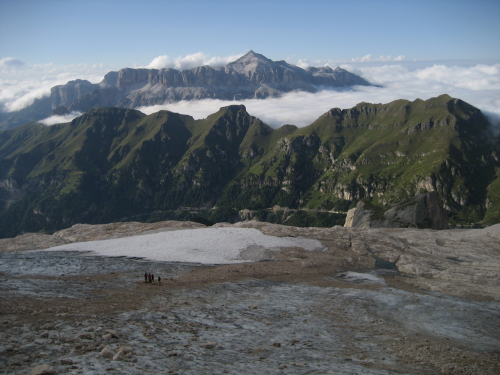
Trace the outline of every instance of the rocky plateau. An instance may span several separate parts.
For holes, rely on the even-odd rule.
[[[200,223],[166,221],[147,224],[134,222],[97,225],[77,225],[50,235],[28,234],[0,241],[0,372],[7,374],[158,374],[268,373],[273,374],[491,374],[500,372],[500,294],[498,269],[500,264],[500,224],[482,229],[462,229],[444,230],[389,228],[299,228],[254,221],[215,224],[212,228],[254,228],[269,236],[315,239],[325,246],[322,251],[307,251],[300,248],[269,249],[259,261],[222,265],[151,261],[146,258],[98,256],[92,253],[37,250],[64,244],[135,236],[174,230],[204,228]],[[161,283],[144,283],[144,271],[151,271],[163,278]]]

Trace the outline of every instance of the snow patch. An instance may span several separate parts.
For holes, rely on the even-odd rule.
[[[361,273],[349,271],[350,272],[342,273],[337,276],[347,281],[361,283],[365,282],[372,283],[381,284],[385,284],[385,283],[384,279],[379,276],[376,275],[371,273]]]
[[[242,257],[241,253],[256,246],[272,251],[277,251],[285,247],[297,247],[312,251],[321,251],[324,247],[319,241],[310,239],[286,237],[281,238],[265,235],[257,229],[247,228],[202,228],[171,231],[107,240],[72,243],[51,248],[41,251],[91,251],[99,255],[112,256],[141,257],[156,261],[187,262],[207,264],[226,264],[246,262],[248,258]]]

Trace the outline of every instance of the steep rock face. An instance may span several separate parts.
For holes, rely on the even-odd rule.
[[[76,79],[78,80],[70,81],[64,85],[59,85],[51,88],[50,96],[52,103],[52,108],[54,109],[58,107],[67,103],[70,103],[79,98],[98,87],[98,85],[93,84],[88,81],[84,80]]]
[[[360,201],[355,208],[348,211],[344,227],[367,228],[419,228],[442,229],[447,229],[448,225],[447,214],[443,207],[437,191],[434,191],[427,194],[420,194],[397,204],[386,207],[378,207],[364,201]]]
[[[95,84],[82,80],[71,81],[66,84],[53,87],[49,97],[35,100],[32,105],[11,115],[0,124],[0,129],[12,128],[34,120],[39,120],[51,114],[63,114],[72,111],[84,112],[92,108],[114,106],[126,108],[134,108],[184,100],[196,100],[209,98],[229,100],[255,98],[264,99],[270,97],[278,97],[284,93],[296,90],[313,92],[317,91],[317,86],[338,87],[357,85],[371,85],[365,79],[339,68],[310,68],[306,70],[282,61],[273,61],[260,54],[250,51],[239,59],[222,67],[202,66],[187,70],[165,69],[141,69],[124,68],[117,72],[108,72],[101,83]]]

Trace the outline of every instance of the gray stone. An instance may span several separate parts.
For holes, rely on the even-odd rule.
[[[82,339],[86,339],[89,340],[93,338],[93,335],[90,333],[83,333],[78,336]]]
[[[100,355],[105,358],[112,358],[114,357],[114,353],[110,347],[108,346],[106,346],[101,350]]]
[[[51,366],[47,364],[43,364],[35,367],[31,370],[30,375],[56,375],[57,373],[57,371]]]
[[[132,353],[133,352],[133,348],[129,346],[122,346],[117,349],[120,351],[122,351],[126,354]]]
[[[106,329],[105,331],[106,333],[111,335],[112,338],[118,338],[119,336],[118,332],[116,330],[110,329]]]
[[[348,211],[344,227],[369,228],[412,228],[447,229],[447,214],[443,207],[439,195],[435,190],[427,194],[421,194],[394,205],[383,207],[376,206],[364,201],[360,201],[355,208]]]
[[[116,354],[116,355],[113,356],[113,360],[116,361],[122,361],[127,359],[126,354],[123,350],[119,350]]]
[[[212,341],[205,343],[201,345],[199,345],[203,348],[207,349],[211,349],[217,346],[217,342],[213,341]]]
[[[273,253],[271,250],[264,248],[266,247],[255,245],[251,245],[240,253],[240,257],[242,260],[259,261],[270,260],[274,259]]]

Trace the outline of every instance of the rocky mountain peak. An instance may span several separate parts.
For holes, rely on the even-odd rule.
[[[245,105],[239,104],[234,104],[236,105],[231,105],[223,107],[221,107],[221,110],[225,110],[234,113],[241,111],[246,112],[246,108]]]
[[[234,71],[238,73],[246,75],[249,72],[255,72],[259,66],[267,67],[277,64],[266,57],[251,50],[246,54],[235,61],[226,65],[226,71]]]
[[[263,55],[250,50],[250,51],[232,63],[231,63],[227,65],[239,63],[240,64],[247,64],[255,62],[256,60],[268,63],[274,62]]]

